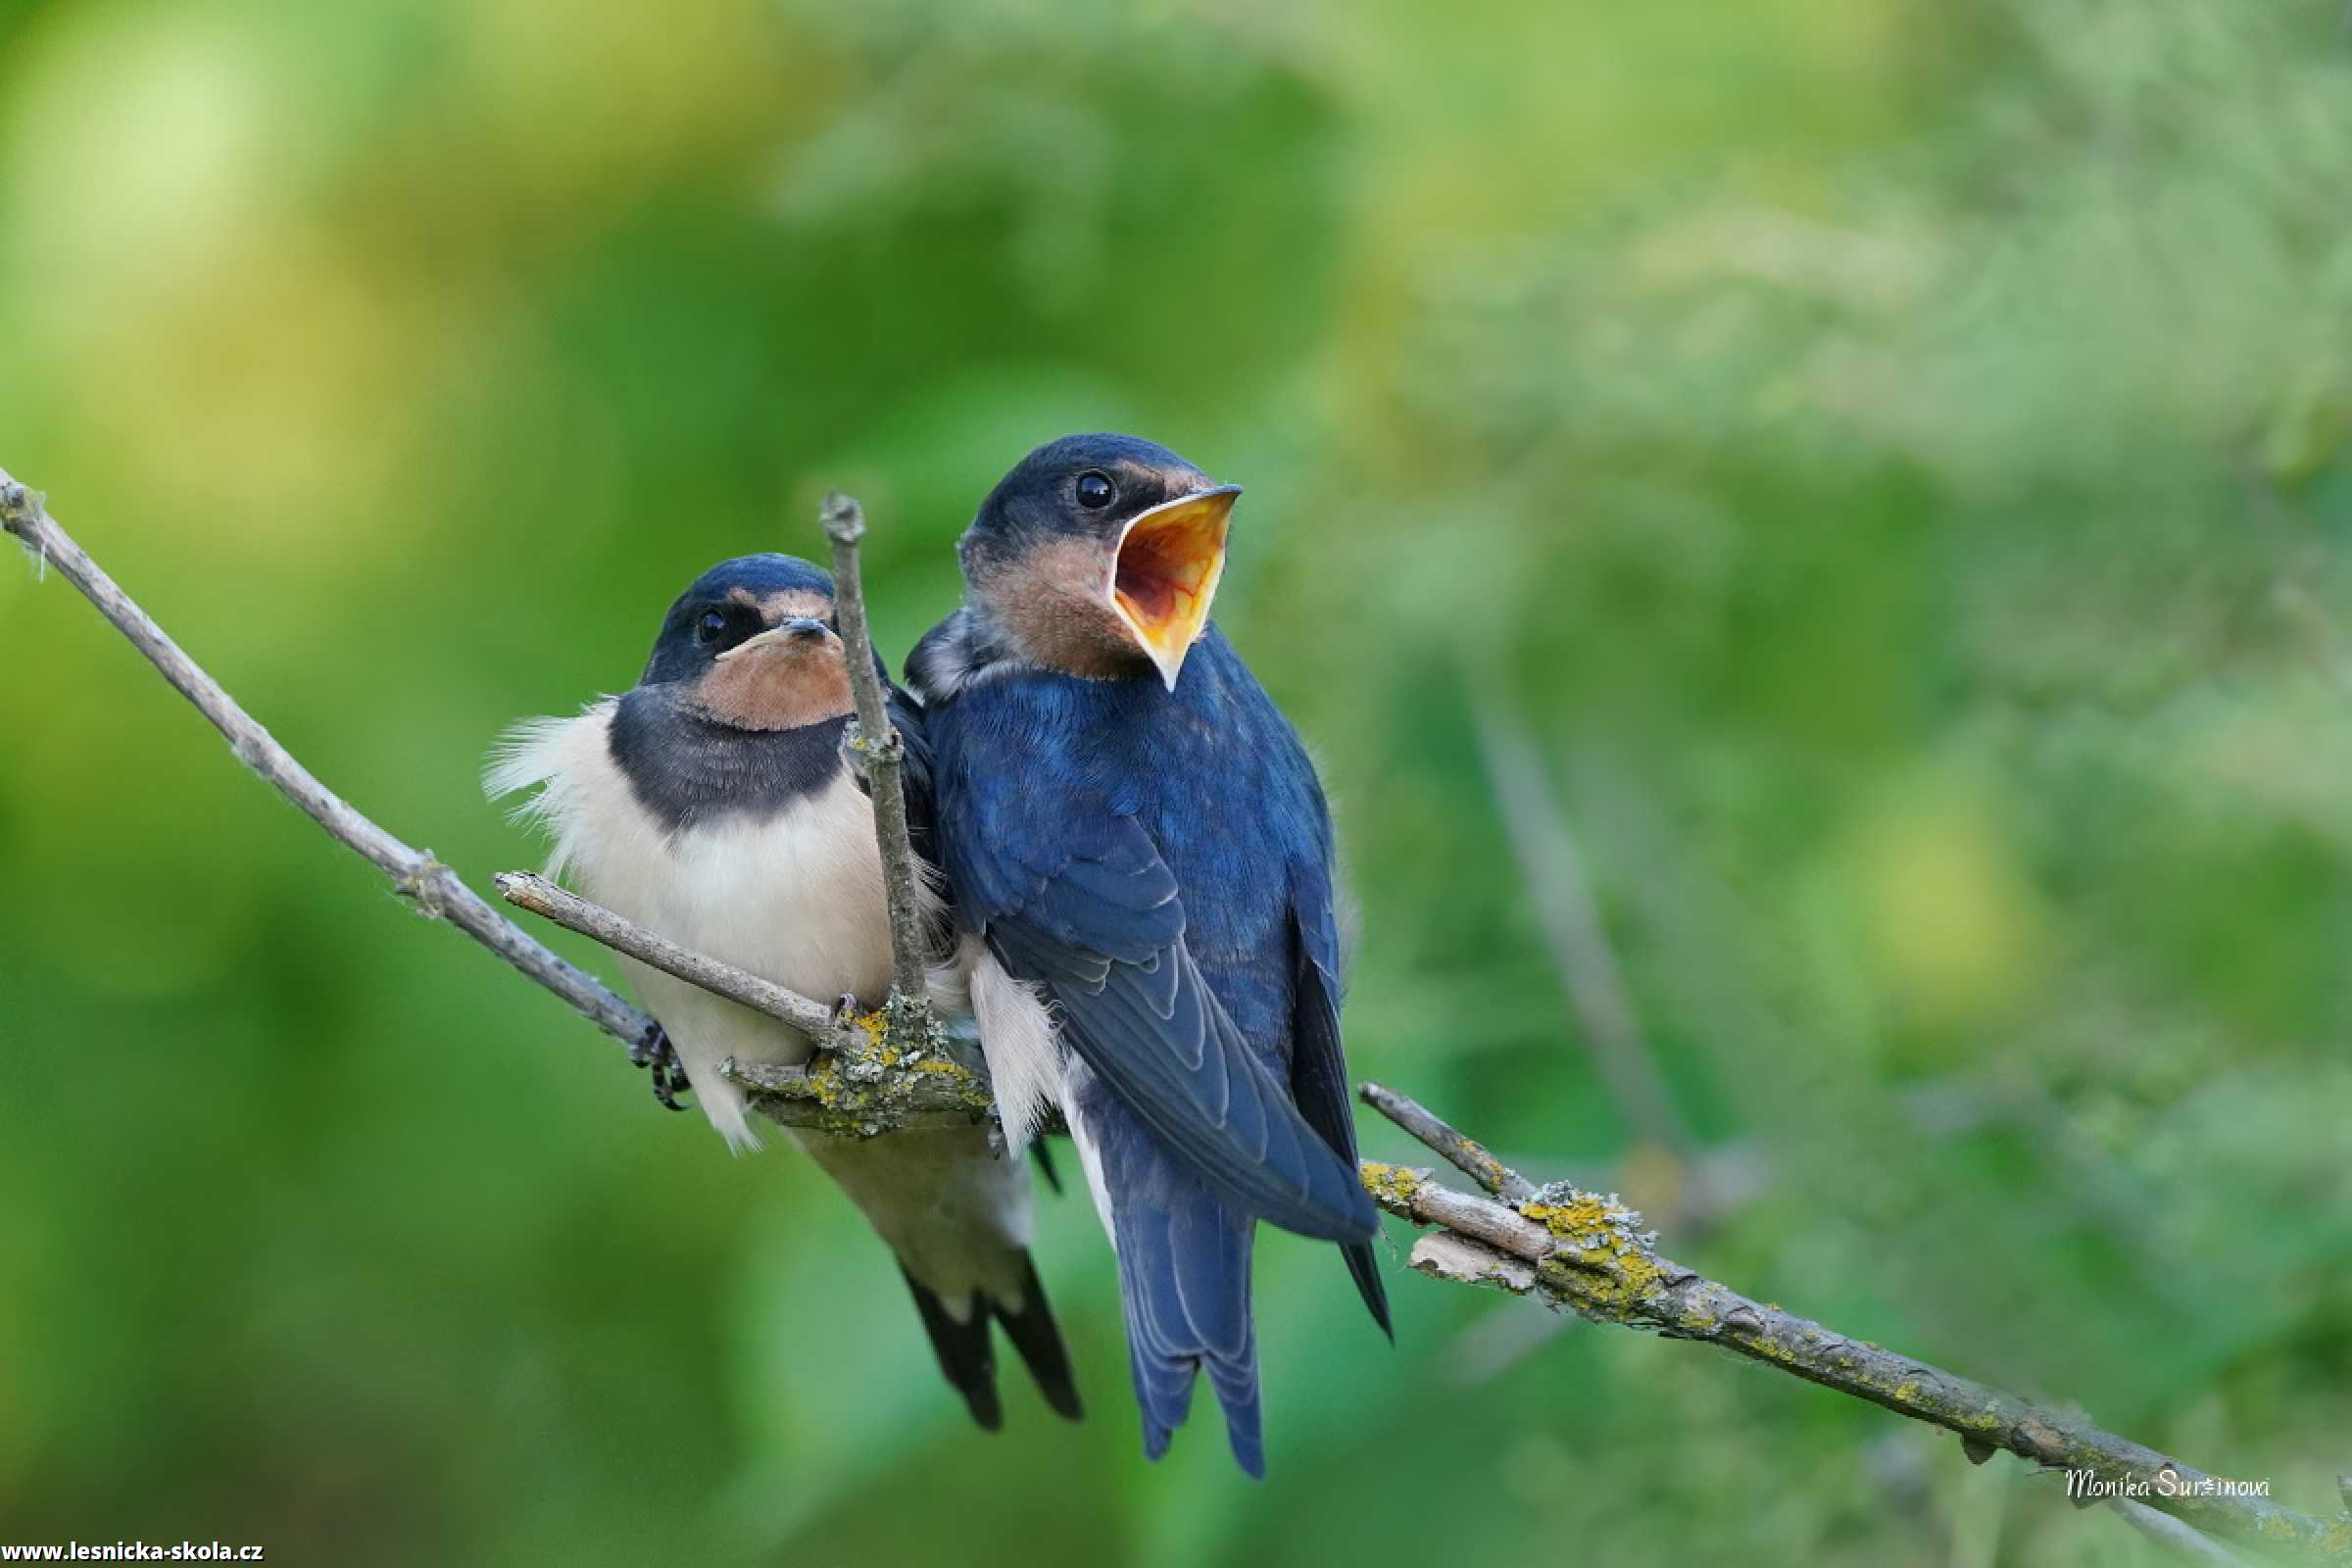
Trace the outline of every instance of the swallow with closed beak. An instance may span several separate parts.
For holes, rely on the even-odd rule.
[[[485,780],[492,796],[536,789],[521,810],[554,839],[550,875],[672,941],[814,998],[883,998],[893,972],[887,907],[869,800],[841,750],[854,704],[829,574],[805,561],[771,553],[723,562],[695,581],[668,609],[637,685],[571,717],[529,720],[510,732]],[[1076,1420],[1081,1410],[1067,1355],[1029,1253],[1033,1202],[1024,1163],[993,1153],[985,1128],[901,1130],[866,1139],[794,1130],[788,1135],[836,1181],[897,1256],[943,1371],[984,1429],[1001,1425],[990,1324],[1002,1327],[1054,1411]],[[657,1094],[675,1106],[669,1073],[680,1073],[726,1143],[741,1152],[758,1147],[741,1089],[721,1075],[720,1063],[803,1064],[814,1048],[800,1031],[624,956],[617,960],[665,1036],[656,1054]],[[895,690],[893,717],[919,761],[922,715]]]

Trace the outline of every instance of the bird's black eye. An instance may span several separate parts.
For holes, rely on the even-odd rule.
[[[1076,496],[1081,506],[1091,510],[1099,510],[1111,504],[1116,496],[1116,488],[1112,481],[1102,472],[1091,470],[1080,475],[1076,483]]]
[[[726,616],[720,612],[713,610],[703,613],[696,623],[695,636],[698,644],[706,646],[715,643],[728,626]]]

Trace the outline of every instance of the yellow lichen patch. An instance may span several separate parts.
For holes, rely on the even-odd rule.
[[[1540,1224],[1561,1244],[1544,1266],[1553,1270],[1554,1285],[1585,1309],[1605,1317],[1622,1317],[1649,1304],[1666,1277],[1648,1247],[1649,1238],[1640,1230],[1640,1216],[1611,1200],[1564,1187],[1551,1189],[1518,1207],[1519,1214]]]
[[[834,1056],[830,1054],[819,1054],[809,1065],[806,1081],[819,1102],[831,1108],[836,1106],[843,1085]]]
[[[1381,1202],[1408,1208],[1423,1180],[1423,1173],[1415,1169],[1367,1160],[1359,1163],[1359,1178],[1365,1190]]]
[[[1556,1237],[1573,1241],[1591,1238],[1599,1233],[1625,1230],[1634,1219],[1630,1211],[1591,1194],[1577,1193],[1565,1203],[1534,1201],[1523,1204],[1518,1212],[1544,1225]]]
[[[1540,1265],[1548,1272],[1553,1286],[1581,1309],[1614,1320],[1645,1306],[1664,1278],[1664,1272],[1646,1252],[1629,1246],[1622,1251],[1609,1245],[1562,1248]]]
[[[1915,1401],[1918,1395],[1918,1386],[1916,1382],[1906,1381],[1895,1387],[1892,1397],[1899,1402],[1908,1403]]]
[[[1620,1265],[1631,1288],[1645,1296],[1663,1284],[1665,1279],[1665,1272],[1649,1253],[1636,1251],[1620,1258]]]

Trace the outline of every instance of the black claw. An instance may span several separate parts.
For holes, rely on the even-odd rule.
[[[691,1084],[665,1031],[658,1023],[643,1043],[630,1054],[634,1064],[650,1069],[653,1094],[659,1103],[670,1110],[679,1111],[690,1108],[677,1101],[677,1095],[691,1092]]]

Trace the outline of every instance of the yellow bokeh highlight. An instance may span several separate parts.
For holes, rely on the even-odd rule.
[[[1952,780],[1930,777],[1902,787],[1860,824],[1852,849],[1851,888],[1886,991],[1917,1023],[1963,1023],[2005,1011],[2031,994],[2046,961],[2044,908],[2015,849],[1983,796]]]

